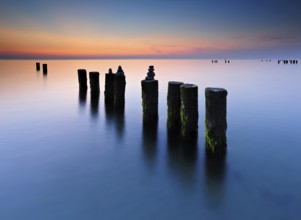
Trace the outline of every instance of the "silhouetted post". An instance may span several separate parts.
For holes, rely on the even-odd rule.
[[[36,64],[36,70],[39,71],[40,71],[40,63],[38,61]]]
[[[78,69],[78,77],[79,89],[85,91],[83,90],[87,90],[87,77],[86,70],[84,69]]]
[[[191,84],[184,84],[180,86],[181,98],[181,109],[180,113],[181,119],[181,133],[184,140],[189,141],[195,140],[197,136],[198,132],[198,86]]]
[[[112,69],[109,69],[109,72],[105,74],[105,90],[104,95],[105,93],[105,103],[114,103],[114,82],[115,74],[113,74]]]
[[[42,64],[43,69],[43,73],[46,74],[47,74],[48,70],[47,68],[47,64]]]
[[[90,85],[91,95],[94,94],[99,94],[100,89],[99,86],[99,72],[89,72],[89,77]]]
[[[227,100],[226,100],[228,92],[222,88],[205,88],[206,107],[205,126],[205,130],[206,148],[207,152],[214,154],[222,154],[226,152],[227,142],[226,134],[227,126],[227,122],[226,118],[227,110],[226,111],[227,104]]]
[[[168,84],[167,104],[167,125],[168,129],[175,130],[180,128],[181,122],[180,112],[181,106],[181,98],[180,87],[183,83],[184,82],[180,82],[170,81]]]
[[[143,117],[143,121],[147,123],[152,122],[154,122],[158,120],[158,80],[153,79],[155,75],[154,70],[154,66],[149,66],[149,67],[146,79],[141,81],[142,91],[142,97]]]
[[[116,75],[115,73],[114,82],[114,104],[117,106],[123,106],[125,102],[125,91],[126,81],[124,73],[121,66],[119,66]]]

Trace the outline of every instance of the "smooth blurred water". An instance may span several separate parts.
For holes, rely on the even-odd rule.
[[[57,220],[76,219],[138,219],[232,219],[300,219],[301,211],[301,159],[301,103],[300,99],[301,65],[278,65],[276,61],[269,63],[252,60],[235,60],[228,64],[213,64],[207,60],[47,60],[40,63],[48,63],[48,76],[35,70],[35,61],[29,60],[7,61],[1,60],[0,68],[0,219],[6,220],[19,219]],[[181,81],[198,85],[199,89],[199,136],[195,149],[168,138],[166,130],[166,101],[168,81]],[[204,87],[222,87],[228,90],[228,131],[228,150],[225,160],[218,162],[206,159],[204,148]],[[157,126],[150,128],[143,127],[142,120],[141,91],[140,82],[146,75],[149,64],[155,66],[156,77],[159,81],[159,121]],[[118,111],[104,105],[104,75],[110,67],[115,71],[120,64],[126,73],[126,108]],[[89,71],[99,71],[101,91],[99,102],[91,102],[89,90],[86,96],[78,93],[77,71],[80,67]]]

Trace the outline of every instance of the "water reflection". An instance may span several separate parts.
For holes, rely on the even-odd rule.
[[[115,126],[117,135],[119,138],[120,140],[123,136],[124,130],[124,121],[125,107],[126,106],[122,105],[115,108]]]
[[[113,124],[114,120],[114,110],[115,112],[114,104],[112,103],[105,103],[105,107],[106,119],[107,126],[111,126],[109,125]]]
[[[114,103],[105,102],[106,121],[107,125],[107,126],[111,126],[113,123],[115,126],[116,132],[118,139],[118,140],[122,140],[122,138],[124,134],[124,125],[125,117],[124,119],[125,111],[125,106],[123,105],[116,107],[115,108]]]
[[[198,155],[197,141],[185,142],[180,138],[180,132],[176,130],[169,130],[167,133],[167,140],[168,160],[168,164],[172,174],[177,178],[178,182],[182,184],[183,188],[186,190],[193,190],[193,186],[198,182],[196,181],[197,165],[196,167]]]
[[[80,108],[84,108],[86,104],[87,94],[87,90],[85,89],[83,90],[79,90],[79,104]]]
[[[214,156],[210,153],[206,153],[204,162],[206,163],[204,164],[205,170],[205,192],[207,204],[210,208],[215,209],[223,206],[224,194],[224,185],[226,174],[226,155]]]
[[[92,118],[96,118],[98,117],[99,105],[99,98],[100,94],[98,93],[91,93],[91,98],[90,102],[91,106],[90,105],[91,109],[91,114]]]
[[[147,162],[149,165],[153,167],[156,162],[155,163],[155,159],[157,152],[157,144],[158,124],[158,120],[154,120],[153,122],[149,123],[143,123],[142,142],[143,151]]]

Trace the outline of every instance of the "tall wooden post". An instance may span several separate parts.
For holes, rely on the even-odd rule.
[[[227,122],[226,118],[227,110],[226,111],[227,104],[227,100],[226,100],[228,92],[222,88],[206,88],[205,90],[206,106],[205,127],[206,135],[205,133],[206,143],[206,148],[207,152],[214,154],[222,154],[226,152],[227,142],[226,134],[227,126]]]
[[[154,66],[149,66],[147,77],[143,80],[141,81],[142,91],[142,99],[143,117],[143,121],[147,123],[158,120],[158,80],[153,79],[155,75],[154,70]]]

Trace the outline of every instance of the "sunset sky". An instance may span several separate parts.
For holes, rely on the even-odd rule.
[[[301,58],[301,0],[237,0],[231,1],[217,0],[213,1],[197,0],[134,0],[130,1],[104,0],[68,1],[60,0],[44,1],[26,0],[9,0],[1,3],[0,12],[0,58],[209,58]]]

